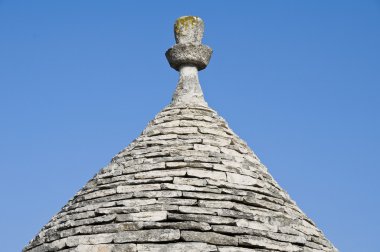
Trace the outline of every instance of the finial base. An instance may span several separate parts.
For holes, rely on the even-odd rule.
[[[208,106],[204,98],[202,90],[199,82],[198,75],[198,71],[196,67],[192,66],[181,66],[179,70],[180,76],[175,92],[173,96],[171,105],[186,105],[195,104],[199,105]]]

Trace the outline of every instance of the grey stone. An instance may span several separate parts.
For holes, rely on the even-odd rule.
[[[172,127],[168,128],[165,128],[153,129],[147,132],[147,135],[150,136],[160,135],[169,134],[178,134],[176,135],[184,134],[188,134],[197,133],[198,131],[199,130],[195,127]]]
[[[201,178],[210,178],[216,180],[226,180],[226,175],[224,172],[205,170],[207,169],[202,169],[188,168],[187,171],[187,175],[189,176]]]
[[[179,221],[177,222],[144,222],[144,227],[149,229],[150,228],[167,228],[171,229],[190,230],[194,230],[207,231],[211,229],[211,226],[207,223],[203,222],[187,221]]]
[[[183,220],[194,221],[205,222],[211,224],[231,224],[235,223],[235,219],[227,217],[223,217],[211,215],[195,214],[180,214],[168,213],[168,219],[171,220],[179,220],[179,221]]]
[[[141,206],[141,211],[178,211],[178,207],[177,205],[163,204],[152,204],[154,205],[149,205]]]
[[[180,236],[180,232],[179,230],[171,229],[153,229],[151,230],[130,231],[117,233],[114,237],[114,241],[115,243],[138,242],[162,242],[179,240]]]
[[[165,168],[165,163],[157,163],[153,164],[141,164],[137,165],[129,166],[125,169],[123,171],[124,174],[136,173],[139,172],[153,170],[157,169],[161,169]]]
[[[191,16],[182,16],[176,20],[174,27],[175,35],[175,39],[177,44],[185,44],[189,43],[196,44],[201,44],[203,36],[204,30],[204,24],[203,20],[199,17]]]
[[[283,207],[273,203],[258,199],[254,197],[250,196],[246,196],[245,198],[244,196],[244,202],[254,206],[262,207],[263,208],[272,210],[276,211],[283,212]]]
[[[218,246],[218,251],[221,252],[255,252],[264,251],[262,250],[256,249],[252,249],[240,247],[224,246]]]
[[[114,233],[124,231],[128,231],[139,230],[143,227],[142,223],[138,222],[126,222],[122,223],[113,223],[100,226],[99,225],[91,226],[87,227],[85,230],[81,229],[80,229],[78,233],[81,234],[87,234],[110,233]]]
[[[237,246],[238,244],[238,240],[237,238],[212,232],[206,232],[186,231],[181,231],[181,238],[186,241],[204,242],[206,243],[218,245],[230,245]]]
[[[158,191],[144,191],[136,192],[134,193],[134,197],[142,197],[153,198],[162,197],[160,198],[167,197],[180,197],[182,196],[182,192],[180,191],[162,190]],[[170,188],[164,188],[163,186],[163,189],[172,189]]]
[[[66,245],[69,247],[75,247],[79,245],[94,245],[98,244],[111,243],[113,239],[113,234],[98,234],[94,235],[86,235],[72,236],[68,237],[66,241]]]
[[[230,201],[209,200],[199,200],[198,204],[200,207],[215,208],[225,208],[230,209],[234,207],[235,203]]]
[[[218,209],[206,208],[199,207],[187,206],[179,206],[179,212],[184,213],[204,214],[215,215],[217,215],[218,211]]]
[[[229,201],[231,200],[242,201],[242,197],[233,195],[221,194],[212,193],[194,192],[183,192],[183,197],[193,198],[204,199],[210,199],[225,200]]]
[[[98,214],[107,214],[124,213],[129,213],[138,212],[140,211],[140,207],[111,207],[109,208],[100,208],[95,210],[95,213]]]
[[[255,230],[261,230],[268,231],[277,232],[277,227],[265,223],[261,223],[256,221],[252,221],[241,219],[240,219],[236,221],[236,225],[239,227],[244,227],[249,228]]]
[[[157,177],[157,178],[139,179],[129,180],[125,181],[125,184],[132,185],[148,184],[152,184],[164,182],[169,182],[173,181],[173,178],[171,177]],[[164,170],[157,170],[161,172]],[[141,173],[137,173],[136,175],[140,174]]]
[[[199,130],[201,133],[214,135],[227,138],[228,137],[230,136],[222,130],[209,128],[200,128]],[[220,148],[217,149],[219,150],[215,152],[220,152]],[[224,145],[220,147],[226,146]]]
[[[155,204],[158,201],[155,199],[127,199],[129,200],[118,201],[117,203],[118,205],[122,205],[127,207],[131,207],[147,205]]]
[[[155,178],[159,177],[174,176],[183,176],[186,174],[186,170],[185,169],[183,170],[176,169],[172,170],[166,169],[168,170],[162,170],[146,172],[142,172],[135,175],[135,178],[140,179]]]
[[[101,216],[87,219],[75,220],[70,220],[64,223],[64,227],[67,228],[79,226],[94,224],[107,223],[113,221],[116,217],[116,215],[104,215],[106,216]]]
[[[194,205],[198,202],[197,201],[196,199],[192,199],[174,198],[158,198],[157,201],[157,203],[164,204],[185,205]]]
[[[205,186],[207,185],[207,181],[204,179],[192,178],[188,178],[176,177],[173,179],[173,183],[175,184],[186,185],[201,186]]]
[[[226,225],[212,225],[212,230],[218,233],[223,233],[235,235],[240,234],[255,234],[255,231],[251,229],[242,227]]]
[[[167,217],[167,212],[165,211],[153,211],[151,212],[129,213],[129,214],[118,215],[116,218],[116,221],[120,222],[131,221],[161,221],[166,219]]]
[[[137,252],[136,244],[122,244],[118,245],[106,244],[102,244],[98,245],[80,245],[72,250],[70,251],[75,252]]]
[[[227,181],[231,183],[233,183],[245,185],[253,185],[257,184],[257,179],[250,177],[251,176],[242,175],[234,173],[227,172]]]
[[[179,71],[181,66],[186,65],[191,65],[195,66],[199,70],[203,70],[208,64],[211,57],[212,51],[210,47],[204,45],[198,44],[200,45],[192,44],[176,44],[165,53],[166,57],[171,67]]]
[[[102,190],[93,192],[82,196],[84,200],[92,199],[95,198],[102,197],[114,194],[116,194],[116,190],[114,189],[110,189],[106,190]]]
[[[220,193],[221,191],[222,190],[206,187],[200,187],[188,185],[173,184],[167,183],[163,183],[165,184],[161,184],[161,188],[164,189],[174,190],[183,191],[198,191],[203,192]]]
[[[194,147],[195,150],[207,152],[214,152],[219,153],[220,151],[219,147],[216,147],[211,145],[195,144]]]
[[[302,251],[302,248],[299,247],[290,243],[280,242],[275,241],[268,239],[264,237],[251,236],[245,235],[247,236],[239,236],[239,245],[256,247],[260,247],[265,248],[270,250],[274,250],[288,252],[295,252]]]
[[[211,245],[206,243],[194,242],[178,242],[180,243],[162,244],[139,244],[138,243],[137,248],[139,252],[193,252],[213,252],[217,251],[217,249],[215,245]]]

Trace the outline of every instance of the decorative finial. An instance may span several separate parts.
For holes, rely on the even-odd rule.
[[[184,16],[179,18],[178,18],[175,23],[174,28],[176,43],[179,44],[191,43],[196,44],[201,44],[203,36],[204,30],[204,23],[202,19],[198,17],[192,16]]]
[[[175,105],[180,104],[195,104],[207,106],[207,103],[205,102],[198,78],[198,71],[205,69],[207,66],[211,57],[212,49],[207,46],[202,44],[202,40],[204,29],[204,24],[201,18],[193,16],[184,16],[177,19],[174,26],[174,29],[176,44],[165,53],[171,67],[180,72],[180,78],[171,103]]]

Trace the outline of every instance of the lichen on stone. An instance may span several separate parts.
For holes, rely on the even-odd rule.
[[[177,19],[174,26],[175,28],[175,32],[176,34],[180,34],[182,30],[185,30],[189,28],[193,28],[197,23],[201,23],[202,21],[199,17],[193,16],[184,16]]]

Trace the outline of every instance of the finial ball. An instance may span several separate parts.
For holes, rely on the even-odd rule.
[[[175,37],[177,44],[187,44],[185,43],[201,44],[201,41],[203,36],[204,28],[204,24],[202,19],[198,17],[194,16],[184,16],[177,19],[174,26]]]

